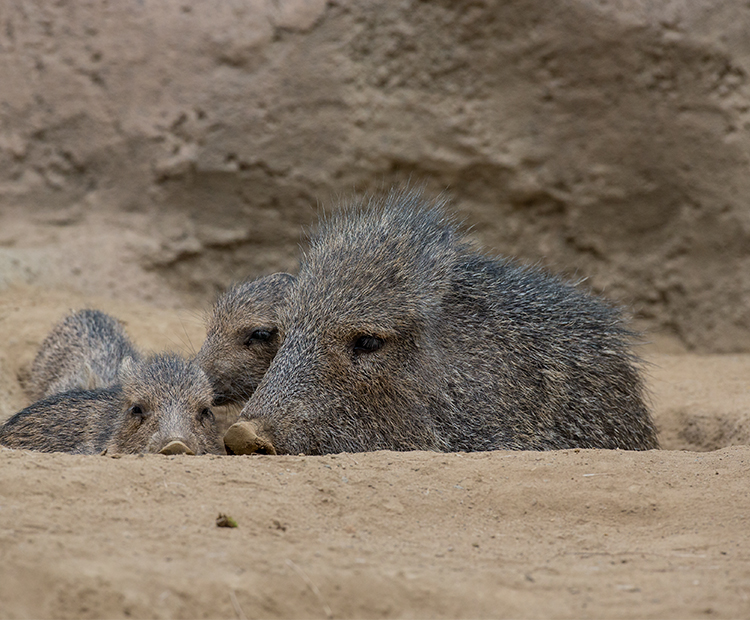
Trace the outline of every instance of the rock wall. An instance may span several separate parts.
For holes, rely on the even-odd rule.
[[[0,288],[20,281],[148,300],[167,305],[206,305],[215,292],[234,280],[279,269],[294,270],[302,227],[339,197],[411,181],[448,194],[477,237],[491,251],[513,255],[576,278],[587,277],[592,288],[630,306],[648,328],[700,351],[750,351],[750,37],[750,4],[737,0],[711,2],[591,0],[402,1],[238,0],[216,3],[185,0],[59,1],[28,0],[0,4]]]

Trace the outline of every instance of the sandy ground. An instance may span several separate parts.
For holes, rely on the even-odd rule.
[[[704,356],[668,353],[668,346],[646,348],[654,408],[664,450],[641,453],[615,451],[505,452],[470,454],[397,453],[342,454],[324,457],[132,456],[83,457],[0,450],[0,618],[198,617],[247,618],[276,617],[607,617],[748,617],[750,610],[749,474],[750,355]],[[200,310],[177,311],[30,287],[11,287],[0,295],[0,415],[3,419],[26,404],[22,380],[38,345],[53,323],[72,307],[99,307],[123,319],[132,338],[143,348],[195,350],[203,337]],[[217,527],[220,512],[236,520],[238,528]]]

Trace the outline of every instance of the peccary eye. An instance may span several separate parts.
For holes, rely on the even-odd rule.
[[[276,332],[276,329],[259,328],[252,331],[245,337],[244,344],[246,346],[251,346],[255,343],[263,342],[267,342],[272,339]]]
[[[370,335],[364,335],[357,338],[354,343],[353,347],[354,353],[371,353],[376,351],[382,347],[385,343],[383,339]]]
[[[130,415],[142,421],[146,416],[144,409],[140,405],[136,404],[130,407],[129,412]]]
[[[213,423],[215,419],[213,412],[210,408],[206,408],[201,411],[199,418],[202,424],[209,423]]]

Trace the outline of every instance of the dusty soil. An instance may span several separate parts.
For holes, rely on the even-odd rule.
[[[2,506],[0,513],[1,572],[0,589],[4,617],[248,617],[490,617],[629,618],[747,617],[750,606],[750,556],[747,531],[749,450],[744,446],[708,453],[655,451],[644,454],[596,451],[537,453],[436,454],[387,452],[321,457],[85,457],[0,451]],[[216,527],[220,512],[237,520],[237,529]]]
[[[322,457],[168,457],[160,456],[86,457],[0,450],[0,618],[197,617],[496,617],[623,618],[746,617],[750,612],[750,536],[748,532],[750,457],[750,355],[706,355],[665,353],[667,345],[646,348],[654,407],[664,450],[641,453],[615,451],[501,452],[472,454],[392,453],[345,454]],[[122,318],[135,341],[144,348],[194,351],[203,336],[200,311],[167,309],[27,286],[7,289],[0,300],[0,341],[7,343],[0,358],[0,400],[4,417],[26,404],[21,381],[39,343],[54,322],[70,308],[99,307]],[[235,519],[238,528],[217,527],[219,513]]]

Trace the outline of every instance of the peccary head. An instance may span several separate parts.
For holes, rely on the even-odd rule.
[[[286,273],[276,273],[256,280],[242,283],[231,288],[217,300],[207,324],[207,336],[196,358],[196,362],[200,365],[212,381],[215,394],[214,405],[235,404],[245,404],[259,384],[279,348],[278,311],[295,277]]]
[[[393,194],[382,204],[340,211],[322,223],[301,263],[300,272],[279,311],[279,331],[282,343],[261,384],[240,415],[262,438],[261,444],[271,444],[277,452],[313,454],[380,449],[442,449],[442,440],[434,427],[433,409],[448,406],[434,389],[440,358],[441,301],[456,254],[465,246],[456,238],[455,226],[447,220],[439,204],[428,208],[418,195]],[[243,438],[235,443],[228,434],[224,441],[229,453],[245,452]]]
[[[112,451],[126,453],[144,452],[170,454],[183,453],[188,454],[223,453],[211,409],[213,393],[209,379],[197,364],[173,354],[159,354],[142,360],[124,359],[119,372],[121,387],[121,409],[118,426],[106,447]]]

